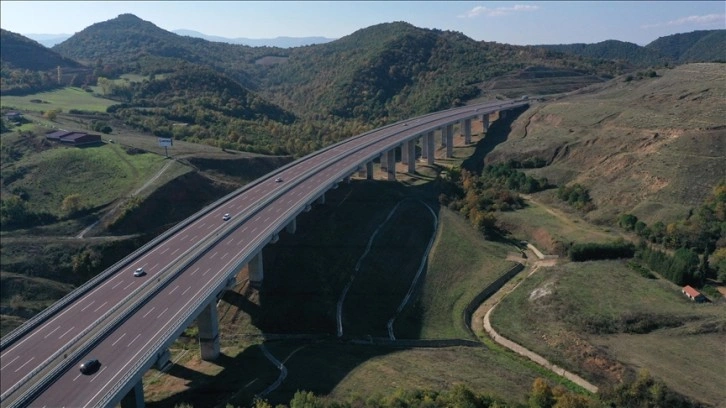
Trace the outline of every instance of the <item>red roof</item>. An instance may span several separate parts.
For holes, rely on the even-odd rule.
[[[687,285],[683,287],[683,293],[694,299],[702,295],[701,294],[698,290],[697,290],[689,285]]]

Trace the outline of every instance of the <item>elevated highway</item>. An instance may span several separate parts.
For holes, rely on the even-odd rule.
[[[418,150],[427,164],[435,161],[434,131],[440,131],[446,157],[451,157],[454,125],[458,124],[461,135],[469,142],[472,120],[481,120],[486,130],[490,114],[528,105],[528,101],[497,101],[447,110],[417,117],[353,137],[300,159],[244,187],[206,207],[158,238],[136,251],[7,336],[0,343],[0,402],[3,407],[35,406],[42,407],[112,406],[120,403],[129,407],[143,406],[142,375],[155,364],[162,365],[168,358],[167,347],[196,319],[198,324],[202,357],[211,361],[219,354],[216,302],[244,266],[249,265],[250,279],[261,284],[264,277],[261,250],[284,230],[294,233],[296,216],[324,198],[324,193],[358,171],[373,177],[372,163],[379,158],[389,180],[395,180],[396,149],[401,149],[401,157],[411,172],[415,171]],[[92,357],[99,359],[102,365],[94,374],[84,376],[78,369],[79,363]],[[133,271],[142,266],[147,274],[136,278]],[[232,219],[222,220],[227,212]]]

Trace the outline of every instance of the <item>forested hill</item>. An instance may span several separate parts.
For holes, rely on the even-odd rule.
[[[30,39],[21,35],[2,29],[0,29],[0,60],[4,66],[6,63],[9,68],[28,69],[36,71],[55,69],[60,66],[62,68],[80,68],[82,65],[71,59],[63,57],[57,53]]]
[[[395,22],[371,26],[329,43],[292,49],[288,58],[270,66],[264,73],[261,90],[268,98],[285,107],[293,110],[306,109],[345,118],[387,120],[451,107],[480,96],[485,82],[503,75],[513,75],[527,68],[540,67],[577,77],[589,77],[590,84],[615,75],[624,67],[605,61],[596,61],[576,56],[569,56],[536,48],[475,41],[458,32],[422,29],[404,22]]]
[[[677,63],[700,62],[726,62],[726,30],[704,30],[687,33],[677,34],[659,38],[647,45],[646,48],[656,51]]]
[[[209,66],[226,73],[246,87],[253,88],[257,85],[252,75],[255,69],[254,61],[265,55],[274,55],[276,49],[268,47],[252,47],[214,42],[192,37],[181,36],[162,29],[150,22],[141,19],[131,14],[122,14],[116,18],[92,25],[52,48],[57,53],[90,66],[101,65],[115,73],[127,73],[132,72],[146,74],[172,71],[182,61]]]
[[[609,40],[593,44],[575,43],[577,44],[539,45],[539,47],[572,55],[578,55],[583,57],[625,61],[640,67],[659,66],[665,63],[673,65],[695,62],[726,62],[726,30],[703,30],[688,33],[676,34],[659,38],[644,47],[631,43],[613,40]]]
[[[544,45],[538,46],[546,49],[563,53],[591,58],[626,61],[636,66],[644,67],[653,66],[661,66],[667,62],[674,62],[658,51],[646,48],[633,43],[614,40],[608,40],[597,43],[591,44],[580,43],[553,45]]]

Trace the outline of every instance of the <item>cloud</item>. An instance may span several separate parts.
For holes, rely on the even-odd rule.
[[[647,29],[652,28],[672,26],[691,25],[708,25],[718,23],[722,23],[722,26],[726,25],[726,14],[707,14],[709,15],[683,17],[678,19],[665,22],[644,25],[640,27]]]
[[[477,6],[463,14],[458,16],[461,18],[473,18],[482,15],[489,17],[503,16],[517,12],[528,12],[538,10],[539,6],[529,5],[522,5],[518,4],[513,6],[490,8],[483,6]]]

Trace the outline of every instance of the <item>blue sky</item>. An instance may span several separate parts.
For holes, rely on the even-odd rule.
[[[187,29],[229,38],[242,37],[248,38],[303,37],[317,36],[339,38],[365,27],[386,22],[405,21],[422,28],[458,31],[473,39],[518,45],[592,43],[612,39],[644,45],[662,36],[698,30],[726,29],[726,1],[622,1],[604,2],[585,1],[557,2],[497,1],[301,1],[295,2],[273,1],[266,2],[244,1],[98,1],[27,1],[1,0],[0,5],[0,27],[19,34],[73,34],[93,24],[111,19],[123,13],[131,13],[166,30]]]

